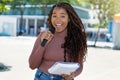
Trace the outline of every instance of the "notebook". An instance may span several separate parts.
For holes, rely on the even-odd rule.
[[[79,63],[69,62],[56,62],[53,66],[48,69],[48,72],[52,74],[56,74],[60,75],[61,74],[65,74],[70,75],[71,73],[76,71],[80,66],[80,64]]]

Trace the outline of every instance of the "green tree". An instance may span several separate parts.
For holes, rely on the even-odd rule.
[[[97,42],[99,31],[101,27],[106,27],[107,26],[107,22],[112,18],[113,18],[114,14],[120,11],[119,6],[120,8],[120,3],[118,3],[120,0],[85,0],[92,6],[90,8],[94,10],[96,10],[98,16],[99,22],[99,24],[97,34],[95,40],[94,46],[96,46],[96,42]]]
[[[8,9],[9,9],[6,5],[13,1],[14,0],[0,0],[0,13],[1,15],[3,11],[4,12],[8,11]]]
[[[96,10],[97,14],[98,14],[98,18],[100,22],[100,27],[104,27],[104,25],[102,25],[104,21],[108,20],[112,18],[113,18],[114,14],[120,12],[120,8],[119,10],[120,4],[119,2],[120,0],[85,0],[92,6],[90,8],[94,10]]]
[[[80,4],[80,0],[27,0],[31,3],[36,4],[53,4],[59,2],[67,2],[73,4]],[[81,1],[83,2],[84,0]]]
[[[108,13],[108,9],[109,3],[110,3],[112,2],[106,3],[109,1],[103,0],[87,0],[90,4],[91,5],[91,9],[96,10],[97,14],[98,14],[98,18],[100,22],[100,27],[103,20],[104,17],[104,19],[108,16],[106,14]]]

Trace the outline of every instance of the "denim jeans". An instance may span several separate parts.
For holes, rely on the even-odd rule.
[[[39,69],[36,70],[38,71],[36,71],[34,80],[65,80],[62,76],[50,74],[45,73]],[[74,80],[73,78],[72,80]]]

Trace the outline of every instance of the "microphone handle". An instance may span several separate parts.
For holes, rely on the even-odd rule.
[[[41,46],[44,47],[48,40],[47,39],[43,39],[42,43],[41,41]]]

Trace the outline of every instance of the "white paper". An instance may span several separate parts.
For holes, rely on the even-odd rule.
[[[48,72],[52,74],[59,74],[57,75],[62,74],[68,74],[69,75],[73,72],[77,70],[80,66],[80,64],[79,63],[67,62],[56,62],[53,66],[48,69]]]

